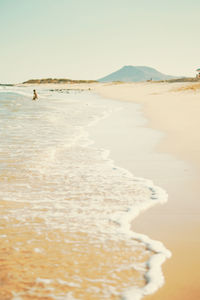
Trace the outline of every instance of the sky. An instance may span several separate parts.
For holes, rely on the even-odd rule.
[[[200,0],[62,0],[0,0],[0,83],[17,83],[34,78],[59,78],[82,79],[97,79],[105,76],[117,70],[125,65],[142,66],[152,67],[165,74],[181,76],[195,76],[195,71],[200,65],[200,49],[199,28]]]

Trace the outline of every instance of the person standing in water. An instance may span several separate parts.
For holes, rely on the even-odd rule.
[[[38,96],[36,90],[34,88],[33,93],[33,99],[31,100],[37,100],[38,98]]]

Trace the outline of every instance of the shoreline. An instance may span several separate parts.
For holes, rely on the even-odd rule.
[[[133,221],[133,230],[149,236],[155,240],[161,240],[172,252],[172,258],[162,266],[166,283],[161,289],[151,296],[144,297],[144,299],[163,300],[184,300],[188,299],[195,300],[200,298],[199,277],[198,271],[200,267],[200,262],[198,256],[200,248],[200,242],[197,238],[200,232],[199,211],[200,206],[198,192],[200,176],[200,137],[198,134],[200,108],[199,95],[192,91],[176,91],[184,85],[176,84],[170,84],[141,83],[133,84],[112,84],[78,85],[74,86],[66,85],[61,86],[57,85],[45,86],[45,88],[77,89],[92,90],[90,91],[100,95],[104,98],[118,100],[122,103],[136,103],[142,107],[142,113],[148,121],[145,125],[141,124],[141,128],[152,128],[160,132],[162,136],[158,144],[151,144],[152,138],[146,140],[150,147],[144,143],[144,148],[152,150],[153,156],[146,156],[137,149],[141,158],[138,162],[138,155],[134,163],[130,161],[130,157],[122,152],[120,157],[120,148],[115,154],[115,159],[116,164],[132,171],[130,168],[134,168],[132,173],[138,177],[140,176],[152,179],[155,184],[164,188],[169,193],[169,202],[162,207],[158,205],[144,213],[138,218]],[[116,150],[116,144],[112,145],[112,139],[109,144]],[[135,145],[141,139],[137,137]],[[126,137],[125,146],[129,139]],[[135,151],[134,147],[128,152]],[[169,158],[173,160],[168,164]],[[119,115],[116,119],[119,123]],[[139,134],[143,137],[143,131]],[[111,147],[105,146],[108,150]],[[164,155],[161,160],[161,155]]]
[[[154,294],[165,282],[162,271],[162,267],[164,262],[172,256],[170,250],[166,248],[162,241],[152,238],[144,232],[140,233],[137,229],[136,232],[132,226],[137,218],[140,219],[141,214],[158,205],[162,205],[166,203],[168,197],[166,192],[164,189],[153,182],[150,177],[143,178],[142,176],[138,177],[136,173],[125,164],[120,154],[124,155],[120,148],[119,153],[114,153],[118,146],[119,139],[125,137],[125,132],[127,128],[130,133],[130,129],[126,124],[122,124],[127,112],[132,114],[135,118],[133,126],[136,127],[134,132],[137,136],[137,127],[144,123],[144,119],[141,115],[138,105],[130,103],[127,105],[123,102],[123,108],[119,109],[119,102],[117,106],[118,109],[113,111],[109,116],[102,120],[100,120],[93,126],[89,128],[89,135],[94,142],[94,146],[98,148],[102,148],[106,151],[110,150],[108,157],[117,168],[121,168],[126,172],[130,172],[131,176],[149,187],[153,192],[152,197],[157,201],[151,201],[140,207],[140,205],[135,207],[123,216],[119,223],[122,227],[126,227],[130,221],[130,235],[134,239],[142,242],[146,245],[145,247],[151,251],[152,255],[146,263],[148,270],[145,275],[146,285],[141,289],[130,288],[122,295],[131,299],[135,296],[138,299],[143,299],[144,296]],[[157,132],[149,130],[145,128],[147,138],[151,137],[155,143],[161,138]],[[115,107],[116,103],[112,100],[102,99],[104,101],[113,101]],[[127,144],[127,140],[123,140],[123,144]],[[120,134],[115,134],[121,130]],[[99,101],[101,101],[100,97]]]
[[[144,297],[147,300],[166,300],[170,299],[174,300],[187,299],[197,299],[200,295],[198,271],[200,265],[200,261],[198,255],[200,248],[200,242],[198,238],[200,232],[198,191],[200,176],[200,164],[198,152],[200,148],[200,143],[196,143],[194,131],[198,124],[198,112],[200,109],[199,96],[191,92],[178,92],[168,91],[166,85],[155,87],[161,90],[153,93],[152,87],[147,84],[126,84],[117,86],[107,85],[99,87],[95,91],[105,98],[114,99],[126,102],[131,101],[142,105],[142,112],[148,121],[146,127],[156,129],[164,133],[164,136],[155,147],[154,150],[157,156],[164,153],[168,153],[179,162],[184,164],[178,169],[172,162],[171,169],[171,175],[169,168],[167,176],[161,172],[161,177],[167,177],[159,179],[159,175],[154,172],[153,176],[149,176],[154,163],[154,161],[148,169],[141,171],[147,173],[142,175],[153,180],[158,185],[165,188],[169,194],[169,202],[162,207],[158,205],[141,214],[137,219],[133,221],[132,229],[137,232],[144,233],[154,239],[163,241],[168,249],[172,250],[172,258],[168,260],[163,266],[163,270],[166,283],[162,288],[153,295]],[[174,171],[175,167],[176,180],[170,178]],[[185,117],[187,114],[190,122],[188,128]],[[157,166],[158,170],[163,165],[162,161]],[[173,143],[179,137],[177,146]],[[181,111],[178,111],[180,104],[183,106]],[[167,119],[165,115],[168,115],[170,122]],[[136,91],[142,88],[144,91]],[[140,175],[135,171],[136,176]],[[194,110],[192,105],[196,105]],[[159,183],[163,181],[164,185]]]
[[[9,186],[2,185],[3,197],[1,202],[2,228],[1,242],[2,241],[1,253],[4,269],[1,277],[3,284],[1,294],[3,299],[11,297],[12,292],[17,297],[28,298],[33,286],[42,283],[30,297],[46,296],[50,299],[57,293],[62,298],[64,291],[74,293],[74,297],[87,299],[107,298],[114,298],[123,293],[125,286],[130,287],[134,281],[137,288],[145,286],[145,293],[157,287],[157,281],[150,281],[147,288],[143,274],[147,272],[146,262],[154,250],[156,252],[161,245],[153,244],[151,240],[146,238],[145,243],[139,243],[145,236],[137,235],[138,242],[129,237],[134,237],[128,221],[132,219],[132,211],[126,211],[132,204],[133,196],[144,195],[148,206],[150,196],[156,196],[155,189],[152,185],[142,181],[139,187],[137,177],[134,187],[134,178],[124,170],[115,171],[111,160],[107,159],[107,153],[99,149],[96,157],[95,150],[88,147],[91,143],[83,127],[92,125],[109,115],[110,110],[103,105],[99,105],[99,99],[88,93],[82,97],[73,95],[52,98],[47,96],[45,101],[41,90],[40,102],[31,102],[29,90],[24,93],[20,91],[14,92],[14,97],[2,95],[3,104],[10,104],[11,109],[17,105],[21,105],[15,115],[11,114],[11,121],[6,129],[7,133],[14,132],[15,138],[11,152],[7,152],[3,157],[5,163],[11,159],[13,168],[4,174],[5,178],[9,178]],[[68,114],[66,119],[70,121],[70,112],[74,111],[73,120],[80,122],[80,131],[76,132],[75,137],[83,136],[82,142],[74,144],[76,148],[69,148],[69,153],[64,145],[70,145],[66,123],[62,112]],[[111,214],[114,218],[119,216],[122,226],[118,227],[110,222]],[[135,295],[126,299],[140,298],[140,289],[136,288]],[[35,133],[31,130],[36,118],[38,126]],[[71,181],[62,181],[63,177],[70,173]],[[21,137],[27,138],[28,143],[23,144]],[[76,115],[80,108],[83,119]],[[48,292],[50,288],[54,291],[51,298]],[[82,211],[85,207],[85,212],[77,213],[77,207]],[[82,286],[75,284],[81,278]],[[13,276],[14,280],[9,281],[9,274]],[[66,161],[60,158],[70,155]],[[80,192],[85,202],[81,203]],[[83,227],[79,232],[80,220]],[[97,193],[93,190],[93,186],[98,189]],[[98,289],[94,290],[96,280]],[[116,186],[116,191],[112,190],[112,186]],[[70,201],[65,201],[66,194]],[[53,137],[56,132],[56,138],[55,143]],[[72,275],[81,274],[78,278]],[[87,287],[91,284],[91,292]],[[65,190],[66,182],[69,189]],[[108,285],[107,293],[104,286]],[[5,120],[10,118],[5,114]],[[13,158],[13,152],[18,154]],[[73,108],[70,111],[70,102]],[[8,278],[4,283],[3,278]],[[68,285],[68,280],[73,284]],[[149,271],[149,277],[153,278]],[[74,131],[71,125],[70,130]]]

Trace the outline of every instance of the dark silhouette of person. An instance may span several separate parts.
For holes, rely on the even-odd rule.
[[[31,100],[37,100],[38,98],[38,96],[36,90],[34,88],[33,93],[33,99]]]

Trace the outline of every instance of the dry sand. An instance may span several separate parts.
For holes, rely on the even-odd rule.
[[[107,98],[129,101],[142,104],[144,114],[148,121],[148,126],[166,133],[164,137],[155,149],[157,153],[169,153],[179,160],[183,160],[187,165],[181,174],[176,175],[176,164],[169,169],[166,178],[164,186],[169,195],[169,202],[165,205],[161,207],[157,206],[146,212],[134,221],[133,227],[134,231],[141,232],[147,234],[151,237],[157,239],[162,240],[165,244],[172,252],[172,258],[166,262],[163,268],[166,281],[166,283],[155,295],[145,297],[148,300],[187,300],[185,299],[195,300],[200,299],[199,271],[200,267],[200,260],[199,256],[200,250],[200,220],[199,216],[200,208],[199,194],[200,172],[200,135],[199,131],[200,125],[200,93],[199,84],[197,83],[195,88],[187,83],[176,83],[172,84],[166,83],[128,83],[124,84],[103,84],[95,86],[95,91]],[[148,176],[159,183],[159,172],[156,175]],[[163,177],[163,170],[160,171]]]

